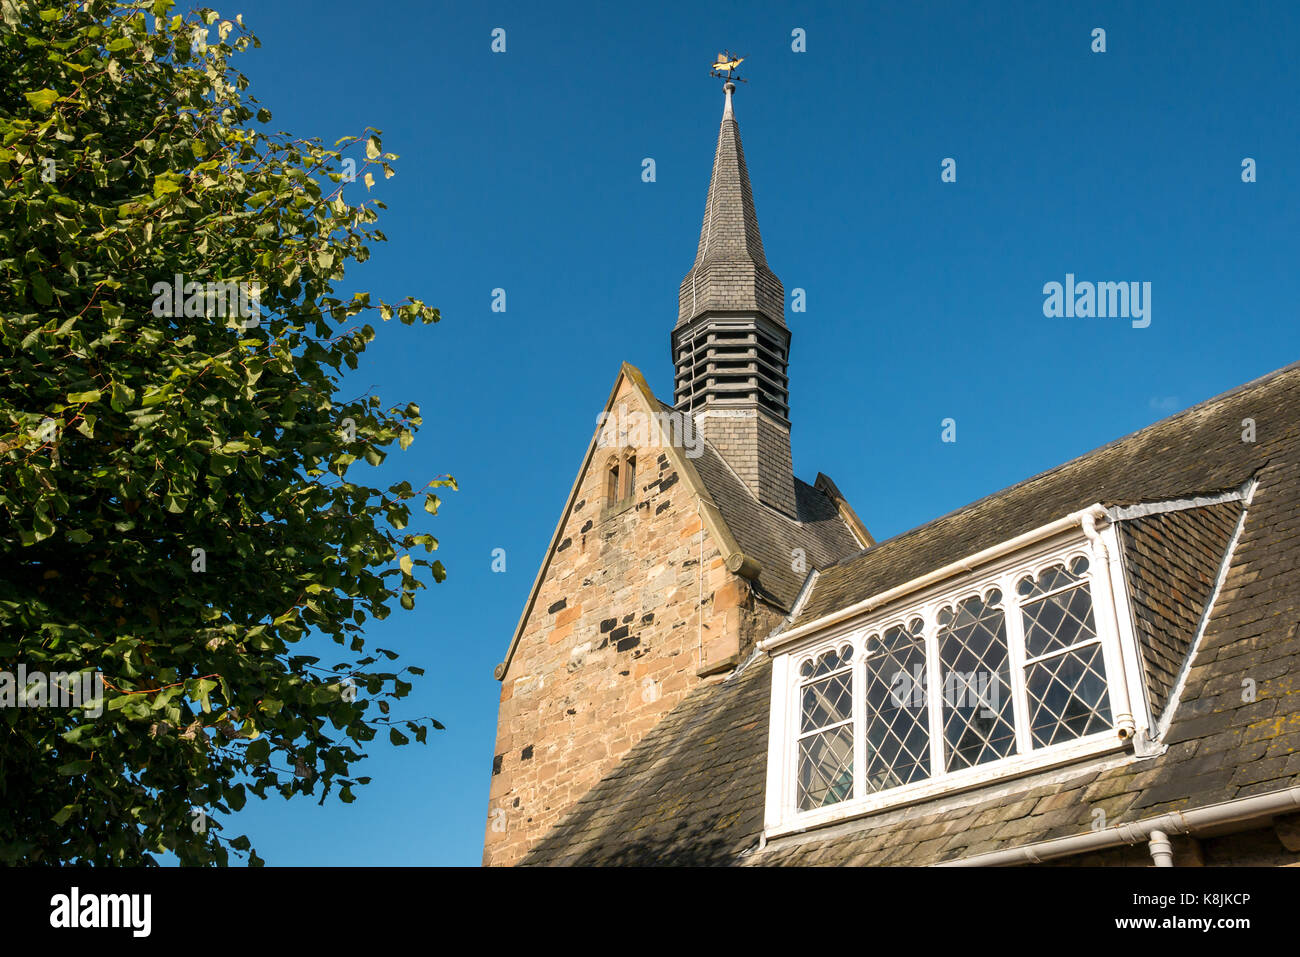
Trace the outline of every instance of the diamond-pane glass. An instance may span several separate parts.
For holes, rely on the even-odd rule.
[[[848,719],[852,713],[851,686],[851,671],[845,671],[835,675],[806,685],[802,691],[802,709],[801,732],[808,732]]]
[[[1080,556],[1072,561],[1068,570],[1064,564],[1056,564],[1042,570],[1036,578],[1026,576],[1020,580],[1017,590],[1022,597],[1032,598],[1081,581],[1088,568],[1088,561]]]
[[[866,660],[866,737],[867,763],[865,779],[868,790],[874,792],[924,779],[930,775],[927,687],[924,646],[921,638],[897,626],[886,630],[874,646],[881,651]]]
[[[1024,602],[1021,607],[1024,625],[1026,658],[1034,658],[1090,640],[1096,637],[1089,586],[1085,583],[1039,600]]]
[[[1008,757],[1016,745],[1005,618],[1002,608],[988,604],[976,595],[940,610],[939,649],[941,673],[943,677],[943,724],[945,765],[949,772]]]
[[[833,649],[820,655],[812,665],[811,669],[805,674],[817,677],[833,672],[845,666],[851,656],[851,647],[847,646],[842,650]]]
[[[798,806],[801,811],[840,802],[851,796],[853,777],[853,740],[851,726],[846,725],[812,735],[799,741],[798,772]]]
[[[1043,747],[1106,729],[1111,723],[1102,647],[1098,643],[1064,653],[1030,665],[1026,670],[1026,677],[1031,733],[1035,747]]]

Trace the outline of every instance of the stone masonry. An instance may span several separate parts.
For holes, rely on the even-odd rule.
[[[605,501],[606,464],[614,449],[596,449],[577,485],[573,503],[503,678],[483,857],[486,865],[511,865],[664,716],[707,677],[711,667],[725,667],[780,621],[781,613],[756,600],[746,580],[729,571],[697,512],[697,499],[661,447],[636,447],[637,491],[628,501]],[[623,376],[613,406],[648,412],[637,390]]]

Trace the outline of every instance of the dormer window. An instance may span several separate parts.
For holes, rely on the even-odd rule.
[[[1126,739],[1150,726],[1122,577],[1112,579],[1107,558],[1117,546],[1113,525],[1098,532],[1090,515],[1064,534],[1057,522],[1038,543],[979,562],[977,556],[952,566],[952,574],[926,576],[912,592],[904,586],[885,594],[897,596],[820,626],[814,622],[764,642],[774,659],[768,787],[768,833],[778,834],[918,800],[1123,747]]]

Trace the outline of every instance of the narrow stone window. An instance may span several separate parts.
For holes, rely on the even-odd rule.
[[[605,497],[608,506],[614,506],[619,502],[620,498],[619,471],[619,465],[617,459],[613,459],[608,466]]]
[[[624,468],[626,479],[624,498],[629,499],[634,498],[636,491],[636,459],[635,455],[629,455],[626,460]]]

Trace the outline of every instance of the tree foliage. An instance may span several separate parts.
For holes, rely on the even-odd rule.
[[[382,202],[364,200],[376,173],[393,174],[377,130],[324,145],[264,130],[269,118],[228,60],[258,41],[241,24],[205,9],[174,15],[171,0],[140,4],[0,2],[0,413],[0,672],[101,674],[104,707],[0,707],[0,861],[134,863],[170,849],[185,863],[259,862],[246,837],[226,837],[221,822],[253,794],[353,798],[351,768],[379,730],[398,745],[441,724],[389,717],[389,700],[408,694],[407,672],[371,669],[394,652],[367,654],[362,633],[367,619],[387,617],[393,599],[409,610],[425,578],[443,579],[432,535],[408,531],[412,500],[436,514],[441,477],[419,489],[404,481],[380,489],[352,480],[359,459],[377,466],[394,443],[405,450],[422,420],[415,404],[387,407],[373,393],[343,400],[340,383],[376,335],[362,314],[431,324],[440,314],[417,299],[393,303],[334,294],[347,261],[366,261]],[[252,318],[222,312],[222,301],[197,292],[211,282],[261,292]],[[307,645],[337,643],[336,662],[303,653]]]

